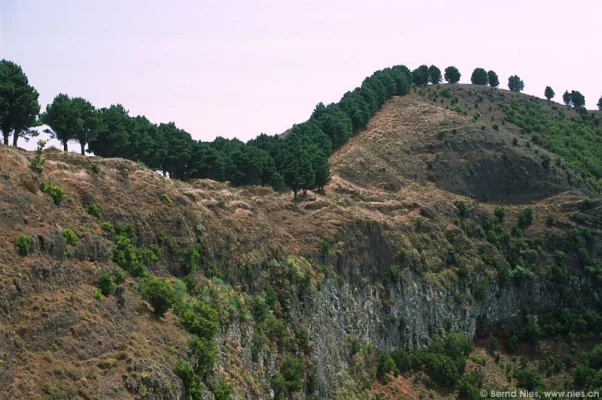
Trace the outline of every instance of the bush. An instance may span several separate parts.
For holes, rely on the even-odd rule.
[[[114,282],[118,285],[125,281],[125,272],[122,268],[118,267],[116,267],[113,272]]]
[[[211,371],[216,359],[216,344],[214,340],[202,338],[196,338],[189,341],[189,350],[195,360],[195,364],[194,369],[196,374],[203,378]]]
[[[85,207],[87,213],[92,216],[96,218],[98,221],[102,220],[102,216],[99,207],[95,204],[90,204]]]
[[[219,315],[217,311],[210,306],[199,301],[195,301],[194,303],[186,305],[186,306],[179,316],[180,324],[185,330],[202,338],[207,339],[212,339],[217,333],[219,329]]]
[[[90,169],[91,169],[93,173],[98,174],[100,171],[100,164],[96,162],[92,162],[90,165]]]
[[[458,201],[457,203],[456,201],[456,206],[459,212],[460,216],[465,217],[468,213],[468,207],[465,201]]]
[[[531,368],[525,367],[515,371],[515,375],[519,387],[532,391],[543,388],[542,379],[538,372]]]
[[[43,166],[45,162],[45,158],[43,150],[46,143],[43,139],[37,142],[36,156],[31,160],[30,167],[36,172],[41,174],[42,173],[44,168]]]
[[[496,216],[500,223],[503,222],[506,215],[506,211],[504,207],[500,206],[496,206],[494,210],[494,215]]]
[[[492,128],[496,131],[499,131],[499,125],[497,124],[493,124]]]
[[[104,296],[108,296],[114,294],[114,293],[116,289],[116,285],[113,274],[105,273],[100,275],[98,284],[101,292]]]
[[[140,291],[143,298],[151,305],[156,316],[161,317],[172,307],[176,300],[176,294],[170,282],[162,279],[156,279],[152,277],[147,277],[142,280],[140,284]]]
[[[554,225],[556,218],[554,215],[550,214],[549,214],[547,215],[546,216],[546,224],[552,226],[550,225]]]
[[[199,263],[202,259],[202,254],[198,251],[196,246],[191,246],[186,249],[184,253],[180,258],[180,262],[182,269],[183,273],[186,275],[192,272],[197,269]]]
[[[58,206],[66,197],[66,193],[64,189],[60,188],[58,185],[46,182],[42,182],[40,186],[41,191],[45,193],[50,195],[53,200],[54,204]]]
[[[114,262],[119,266],[130,273],[132,276],[137,277],[142,276],[145,270],[138,257],[136,249],[126,235],[120,233],[116,237],[115,241],[116,245],[113,256]]]
[[[190,400],[202,400],[202,386],[200,381],[196,375],[195,376],[194,370],[185,360],[179,359],[173,371],[175,375],[182,379],[182,380],[186,393],[185,399]]]
[[[172,201],[169,195],[165,193],[161,194],[161,201],[165,204],[170,204]]]
[[[393,358],[387,353],[382,352],[380,356],[378,362],[376,376],[378,379],[385,383],[387,382],[387,375],[390,374],[396,375],[400,373]]]
[[[280,370],[275,373],[272,379],[271,386],[275,393],[275,399],[286,398],[290,398],[292,394],[301,390],[302,388],[303,366],[302,362],[288,355],[285,357]]]
[[[101,226],[102,230],[110,234],[111,235],[115,234],[115,229],[112,223],[108,221],[104,221]]]
[[[215,378],[211,381],[212,393],[214,394],[215,400],[230,400],[232,392],[232,386],[221,379]]]
[[[24,234],[19,234],[21,235],[18,235],[15,241],[15,245],[19,254],[23,255],[27,255],[29,252],[31,248],[31,239],[28,235]]]
[[[79,240],[79,239],[75,233],[70,229],[62,229],[61,233],[66,240],[67,244],[72,245],[72,246],[76,245]]]
[[[528,208],[525,208],[520,212],[517,224],[521,229],[524,229],[531,225],[533,221],[533,209],[530,207],[526,207]]]

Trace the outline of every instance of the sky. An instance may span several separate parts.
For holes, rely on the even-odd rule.
[[[172,121],[199,140],[212,140],[218,136],[248,140],[262,133],[277,134],[308,118],[318,102],[336,102],[346,92],[360,85],[363,79],[379,69],[401,64],[413,69],[421,64],[436,65],[442,70],[449,65],[457,66],[462,74],[461,82],[469,82],[472,69],[479,67],[496,70],[505,89],[509,75],[518,74],[525,83],[525,92],[543,97],[544,87],[551,85],[559,102],[565,89],[581,91],[585,95],[587,108],[594,108],[602,93],[602,54],[600,42],[602,35],[602,3],[598,0],[513,0],[495,1],[473,0],[430,0],[414,1],[392,0],[211,0],[0,0],[0,56],[20,64],[39,94],[42,110],[59,93],[83,97],[99,108],[121,103],[133,115],[144,115],[156,123]],[[25,148],[35,148],[32,140]]]

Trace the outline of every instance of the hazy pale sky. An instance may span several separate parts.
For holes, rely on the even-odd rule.
[[[60,92],[86,98],[99,108],[120,102],[134,115],[143,114],[156,123],[173,121],[196,139],[211,140],[218,136],[247,140],[261,133],[281,133],[293,124],[307,119],[318,102],[334,102],[377,69],[405,63],[411,70],[422,64],[435,64],[442,70],[449,65],[456,65],[462,73],[462,82],[468,82],[475,66],[496,70],[505,89],[508,76],[516,73],[525,81],[525,92],[542,97],[546,85],[552,86],[559,102],[565,89],[579,90],[585,95],[587,108],[593,108],[602,94],[602,22],[602,2],[598,0],[512,0],[496,1],[474,0],[375,0],[369,1],[315,0],[185,0],[0,0],[0,56],[20,64],[40,94],[42,109]]]

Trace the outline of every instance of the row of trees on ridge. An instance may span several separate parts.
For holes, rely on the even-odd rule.
[[[439,67],[423,65],[412,71],[402,65],[377,71],[362,82],[361,86],[344,94],[338,103],[317,105],[308,121],[293,126],[284,137],[262,134],[246,143],[236,139],[217,138],[211,142],[196,141],[187,132],[172,122],[155,124],[143,116],[131,116],[123,106],[118,104],[98,109],[85,99],[58,94],[40,115],[39,96],[20,67],[11,61],[0,60],[0,125],[5,145],[9,145],[9,136],[13,134],[13,145],[17,146],[19,138],[28,138],[40,134],[36,127],[46,125],[48,133],[62,143],[64,151],[68,151],[68,141],[78,141],[83,155],[87,151],[103,157],[120,157],[143,163],[148,167],[179,179],[204,178],[230,182],[234,185],[270,185],[279,190],[287,186],[296,194],[311,189],[322,190],[330,180],[330,168],[328,158],[334,150],[345,144],[353,134],[364,128],[375,113],[391,96],[404,96],[415,86],[438,84],[443,80],[452,84],[459,82],[461,75],[457,67],[449,66],[442,73]],[[471,83],[481,85],[500,86],[496,72],[477,68],[472,72]],[[583,96],[577,91],[566,92],[563,98],[566,104],[581,108],[585,104]],[[509,78],[509,89],[520,92],[525,85],[517,75]],[[555,95],[549,86],[544,93],[549,100]],[[602,97],[598,106],[602,108]]]

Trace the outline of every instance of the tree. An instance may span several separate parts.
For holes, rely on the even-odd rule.
[[[573,107],[578,109],[584,107],[585,107],[585,99],[583,95],[578,91],[571,91],[571,98],[573,106]]]
[[[498,76],[493,70],[489,70],[487,74],[488,78],[488,82],[491,87],[495,88],[499,86],[499,81]]]
[[[445,69],[444,79],[449,83],[454,84],[460,81],[461,75],[459,71],[456,67],[452,66],[450,66]]]
[[[566,90],[563,95],[563,101],[565,104],[566,105],[570,107],[572,104],[572,98],[571,93],[568,92],[568,90]]]
[[[508,84],[509,89],[514,92],[521,92],[524,88],[524,82],[516,75],[514,75],[509,77]]]
[[[544,94],[547,100],[550,101],[555,95],[555,93],[553,89],[549,86],[548,85],[545,89]]]
[[[433,84],[438,84],[442,81],[442,76],[441,72],[439,68],[433,65],[431,65],[428,70],[428,78],[430,83]]]
[[[86,146],[100,128],[102,124],[99,113],[91,103],[82,98],[74,98],[72,101],[72,105],[80,121],[77,131],[74,138],[81,144],[81,155],[85,155],[85,148]]]
[[[37,136],[37,132],[29,128],[37,126],[37,117],[40,110],[40,106],[38,100],[39,94],[29,83],[27,77],[22,70],[20,66],[10,61],[4,59],[0,61],[0,128],[2,132],[5,146],[9,144],[9,135],[13,132],[13,145],[17,147],[18,137]]]
[[[81,122],[78,117],[77,112],[73,106],[72,99],[65,94],[60,94],[56,96],[51,104],[47,106],[46,111],[41,115],[42,122],[50,127],[50,130],[46,130],[52,137],[60,141],[63,145],[64,152],[68,152],[68,141],[76,138],[79,126],[81,126]]]
[[[176,300],[176,293],[173,287],[169,281],[152,277],[147,277],[142,280],[140,284],[140,291],[143,298],[151,305],[156,316],[161,317],[172,307]]]
[[[472,84],[481,85],[482,85],[486,86],[488,82],[488,75],[484,68],[476,68],[475,69],[472,74],[471,79]]]
[[[415,86],[425,86],[428,84],[429,80],[429,69],[427,65],[422,65],[413,71],[412,70],[412,75],[413,81]]]
[[[599,110],[602,110],[602,95],[598,101],[597,106]]]

